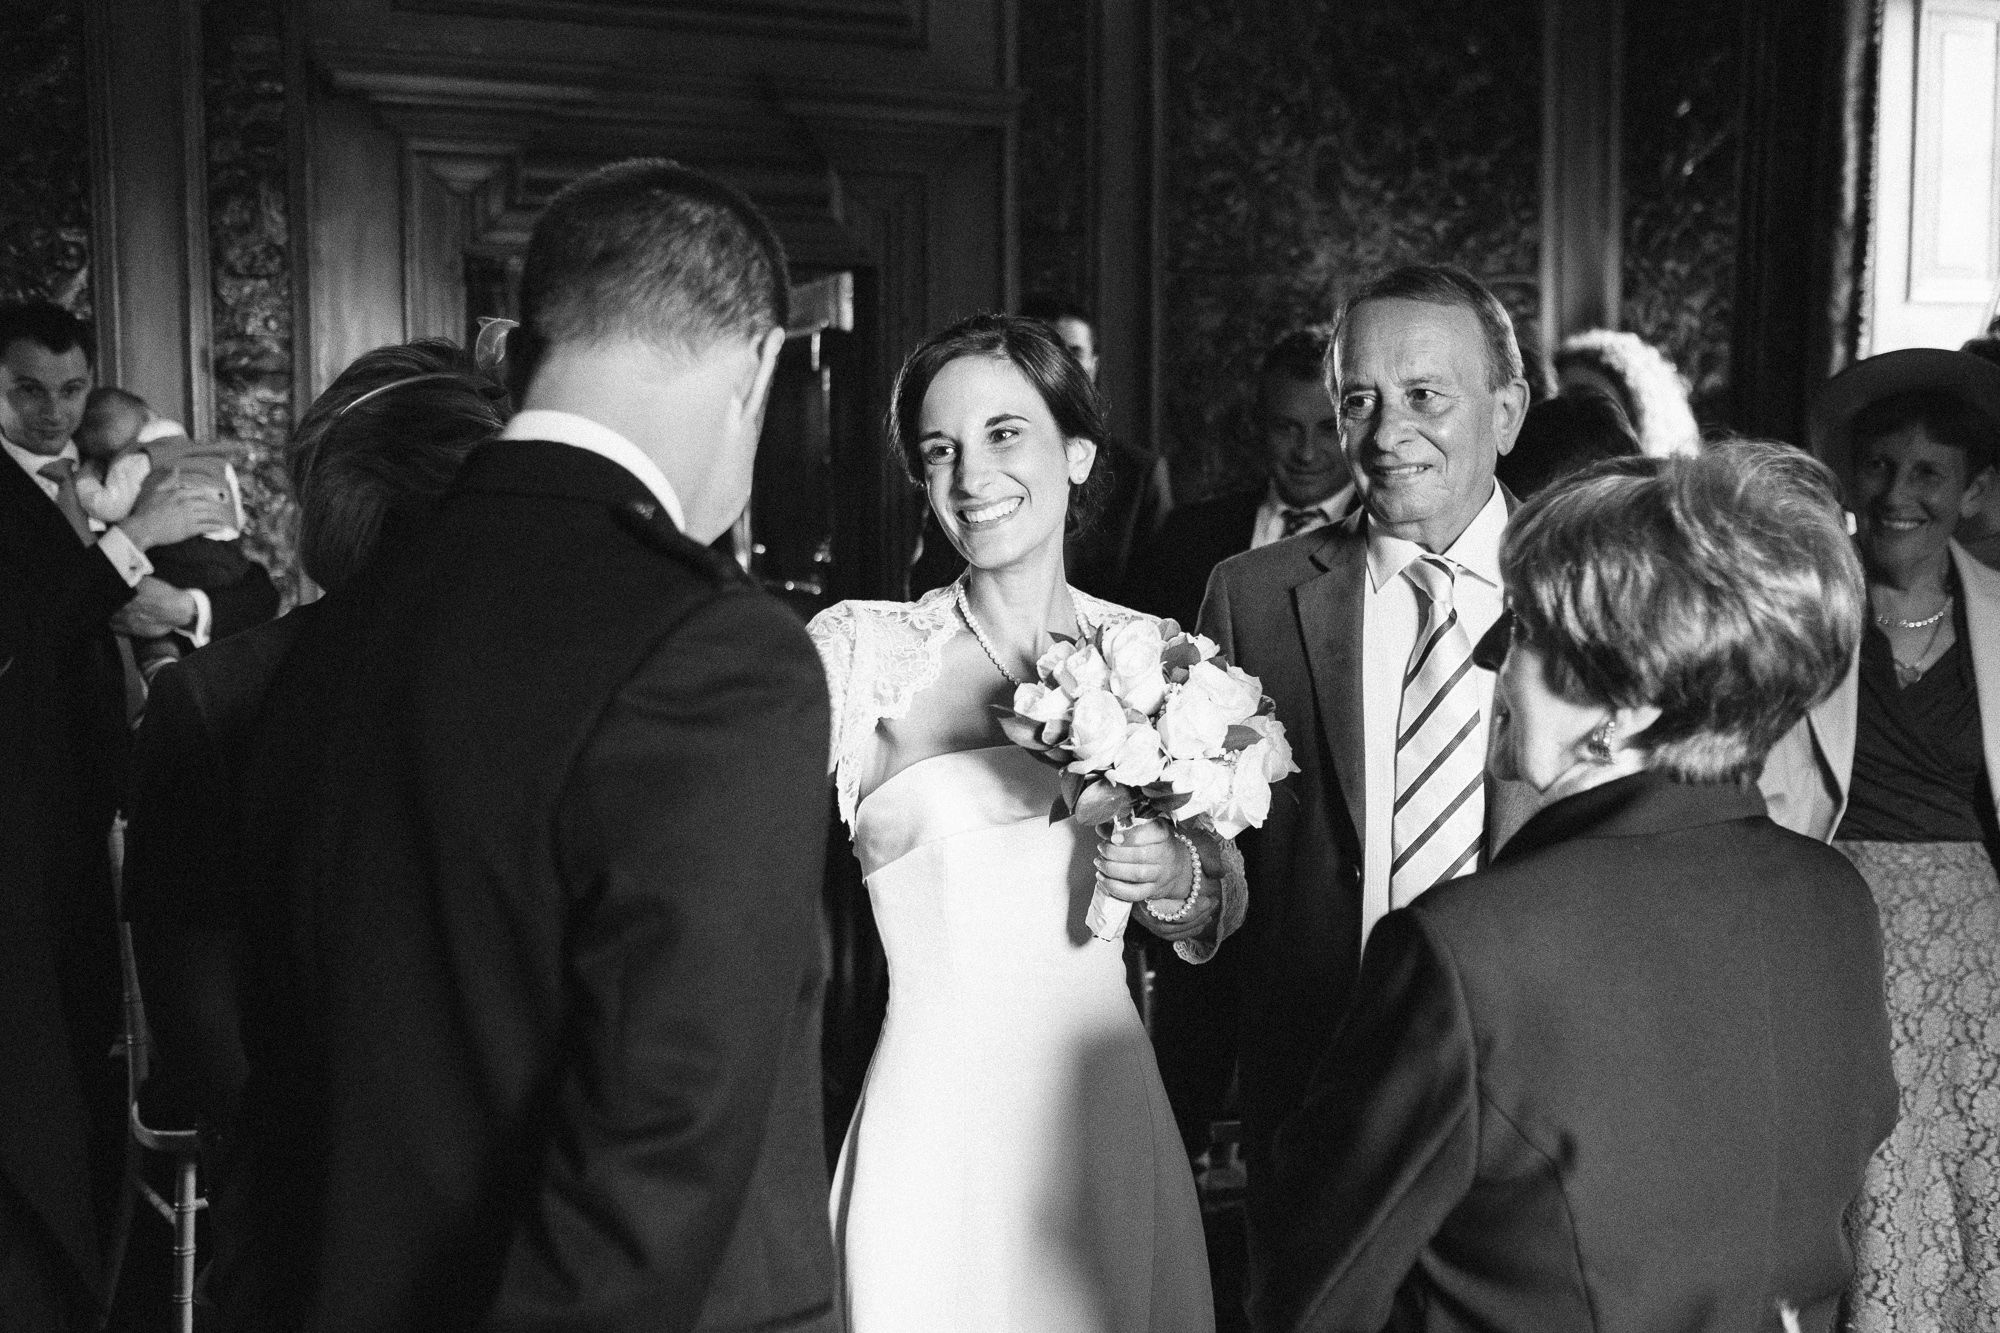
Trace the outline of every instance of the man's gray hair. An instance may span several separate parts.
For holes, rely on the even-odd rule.
[[[1449,264],[1418,264],[1399,267],[1370,281],[1343,304],[1328,346],[1325,378],[1330,389],[1338,398],[1337,369],[1338,348],[1352,314],[1363,302],[1400,299],[1467,309],[1479,320],[1485,342],[1489,389],[1497,390],[1514,380],[1525,378],[1524,364],[1510,316],[1494,293],[1464,269]]]

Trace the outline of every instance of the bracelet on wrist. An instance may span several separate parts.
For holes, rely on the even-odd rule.
[[[1189,859],[1190,879],[1189,892],[1178,908],[1168,913],[1159,912],[1150,900],[1144,905],[1148,913],[1160,924],[1172,924],[1184,920],[1193,910],[1200,896],[1201,865],[1198,853],[1191,839],[1177,829],[1173,829],[1171,834],[1187,853]]]

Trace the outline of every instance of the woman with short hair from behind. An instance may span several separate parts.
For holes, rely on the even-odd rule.
[[[1824,467],[1787,446],[1736,440],[1694,456],[1602,462],[1528,500],[1512,518],[1500,560],[1510,611],[1481,642],[1474,660],[1498,670],[1489,775],[1530,783],[1547,802],[1480,872],[1435,888],[1383,919],[1368,942],[1357,997],[1302,1107],[1277,1136],[1282,1179],[1297,1184],[1281,1215],[1309,1220],[1283,1239],[1271,1287],[1252,1296],[1261,1327],[1322,1331],[1371,1328],[1561,1333],[1648,1327],[1703,1333],[1778,1330],[1788,1309],[1810,1333],[1830,1331],[1851,1266],[1840,1223],[1895,1115],[1877,925],[1867,886],[1839,853],[1773,824],[1754,781],[1771,746],[1841,680],[1861,626],[1862,580]]]
[[[246,1031],[260,1025],[267,1037],[283,1028],[258,970],[274,960],[252,957],[242,946],[245,912],[271,886],[252,882],[244,864],[238,811],[249,747],[265,696],[302,628],[348,588],[385,549],[420,529],[472,450],[499,431],[506,416],[506,395],[455,343],[428,339],[371,350],[349,365],[312,404],[287,443],[286,472],[299,507],[298,550],[303,569],[328,595],[283,617],[213,644],[159,673],[136,744],[125,887],[157,1060],[144,1097],[149,1124],[203,1129],[208,1165],[216,1259],[206,1286],[230,1327],[263,1327],[293,1291],[293,1273],[247,1273],[233,1260],[246,1227],[292,1227],[294,1219],[248,1219],[240,1211],[236,1186],[263,1166],[236,1153],[239,1112],[261,1100],[261,1115],[284,1114],[281,1094],[258,1096],[260,1073],[246,1057]]]

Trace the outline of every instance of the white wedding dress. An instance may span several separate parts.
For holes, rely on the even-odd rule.
[[[1059,770],[1011,744],[937,755],[899,770],[861,801],[857,787],[883,719],[899,717],[937,676],[944,643],[961,629],[947,589],[913,604],[843,602],[813,621],[834,698],[836,787],[867,881],[890,972],[888,1014],[836,1172],[831,1205],[843,1306],[852,1333],[1210,1333],[1214,1319],[1206,1254],[1193,1181],[1146,1035],[1127,990],[1120,943],[1093,938],[1082,923],[1093,885],[1094,835],[1070,821],[1050,822]],[[1113,623],[1136,614],[1076,593],[1080,612],[1093,623]]]

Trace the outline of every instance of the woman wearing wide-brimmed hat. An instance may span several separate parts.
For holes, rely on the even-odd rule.
[[[1865,1333],[1969,1333],[2000,1328],[2000,885],[1993,859],[2000,842],[2000,574],[1972,559],[1952,535],[1995,483],[2000,443],[2000,367],[1961,352],[1909,348],[1862,361],[1826,383],[1814,407],[1814,447],[1844,478],[1867,579],[1870,617],[1855,672],[1774,753],[1763,780],[1780,822],[1836,842],[1868,879],[1882,916],[1901,1121],[1871,1166],[1868,1190],[1850,1225],[1858,1255],[1852,1327]]]

